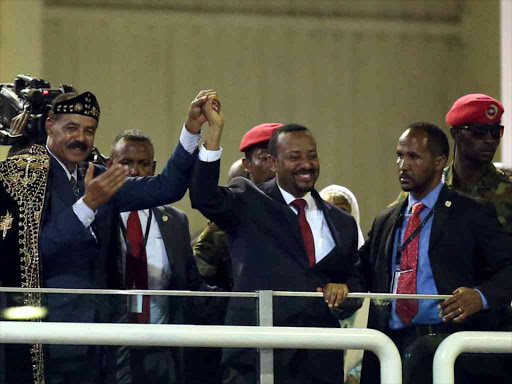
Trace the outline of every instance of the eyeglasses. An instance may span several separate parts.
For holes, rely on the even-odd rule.
[[[498,139],[502,138],[504,131],[504,126],[495,124],[471,124],[469,125],[458,126],[454,128],[456,128],[470,131],[473,138],[478,139],[483,139],[490,132],[492,139]]]

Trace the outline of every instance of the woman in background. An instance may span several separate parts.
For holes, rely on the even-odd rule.
[[[320,196],[325,200],[329,202],[353,216],[357,224],[358,228],[358,249],[364,244],[365,240],[361,229],[360,222],[360,217],[359,208],[357,200],[352,192],[348,188],[338,185],[333,184],[325,188],[320,192]]]
[[[337,185],[331,185],[320,191],[320,196],[325,200],[329,202],[353,216],[356,222],[358,229],[358,248],[362,247],[365,241],[360,225],[360,216],[358,202],[354,195],[348,188]],[[363,350],[349,350],[345,355],[345,367],[346,377],[345,384],[359,384],[361,373]],[[362,328],[366,328],[368,314],[369,300],[365,298],[362,308],[352,316],[340,322],[342,328],[351,328],[355,327]]]

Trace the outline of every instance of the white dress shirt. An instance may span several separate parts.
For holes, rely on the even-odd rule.
[[[307,203],[307,207],[305,208],[306,218],[311,228],[313,234],[315,249],[315,259],[317,263],[323,259],[326,255],[330,253],[335,246],[335,242],[327,223],[325,216],[322,210],[318,208],[313,197],[312,198],[311,193],[307,193],[303,198]],[[213,162],[219,160],[222,154],[222,148],[216,151],[209,150],[204,147],[204,145],[201,145],[198,157],[200,161],[209,162]],[[278,183],[278,186],[282,194],[285,201],[296,214],[298,213],[297,209],[289,205],[296,198],[281,188]]]
[[[305,213],[307,222],[309,223],[313,236],[315,248],[315,258],[317,264],[320,261],[334,249],[335,243],[322,210],[318,208],[315,201],[310,192],[308,192],[303,198],[306,202]],[[298,210],[289,204],[297,199],[292,195],[283,189],[277,184],[285,201],[294,213],[298,215]]]
[[[166,289],[170,286],[171,274],[171,269],[160,229],[153,213],[146,247],[148,282],[148,289],[155,290]],[[168,323],[169,317],[169,296],[150,296],[150,318],[152,324],[157,324]],[[149,210],[140,210],[138,214],[142,229],[143,236],[146,232],[146,228],[149,216]],[[127,250],[126,243],[124,236],[121,236],[123,263],[123,268],[126,269],[126,254]],[[124,226],[126,229],[128,217],[131,212],[122,212],[121,217]],[[132,306],[133,312],[137,312],[136,307],[136,303]]]

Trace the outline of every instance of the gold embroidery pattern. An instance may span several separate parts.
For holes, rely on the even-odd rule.
[[[14,156],[0,162],[0,181],[5,187],[7,193],[16,201],[19,211],[19,231],[18,231],[20,251],[21,288],[41,288],[39,251],[38,247],[40,228],[40,220],[42,216],[50,163],[49,155],[43,146],[35,145],[30,150],[29,154]],[[44,369],[43,348],[41,344],[36,344],[31,347],[31,353],[34,384],[45,384],[44,375]],[[41,295],[37,293],[24,293],[24,305],[31,306],[41,306]]]
[[[8,210],[5,216],[0,216],[0,232],[2,232],[2,239],[5,239],[8,230],[12,228],[12,224],[13,220],[12,216]]]

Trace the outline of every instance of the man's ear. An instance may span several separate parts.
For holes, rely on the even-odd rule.
[[[152,176],[155,174],[156,166],[156,162],[157,164],[156,160],[153,160],[152,168],[152,172],[151,174]]]
[[[443,155],[441,156],[437,156],[435,159],[435,167],[436,171],[442,171],[446,166],[447,160],[448,160],[447,156]]]
[[[275,173],[276,173],[277,169],[276,165],[277,163],[277,158],[269,154],[267,158],[267,161],[269,165],[270,170]]]
[[[458,129],[454,128],[450,128],[450,134],[452,138],[452,139],[456,140],[458,135]]]
[[[245,158],[242,158],[242,163],[245,171],[246,171],[249,175],[251,171],[250,166],[250,162],[247,158],[243,157]]]
[[[111,167],[113,164],[113,162],[111,158],[107,158],[106,161],[106,163],[107,169]]]
[[[51,137],[53,133],[53,130],[52,132],[54,121],[48,118],[47,118],[45,122],[45,126],[47,134],[47,135]]]

